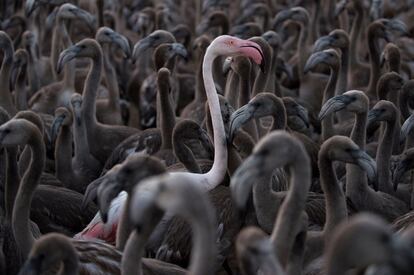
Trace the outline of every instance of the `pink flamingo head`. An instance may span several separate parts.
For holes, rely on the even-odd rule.
[[[262,50],[260,46],[256,43],[248,40],[244,40],[239,38],[227,35],[223,35],[218,37],[213,41],[209,47],[216,55],[233,56],[242,55],[251,58],[256,64],[260,65],[261,70],[264,71],[264,62],[265,62]]]

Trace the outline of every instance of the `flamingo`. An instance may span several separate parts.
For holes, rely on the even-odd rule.
[[[245,56],[252,59],[255,63],[259,65],[261,70],[264,71],[264,61],[263,52],[261,48],[257,43],[227,35],[221,35],[213,40],[207,49],[203,61],[202,72],[207,98],[212,120],[214,145],[214,161],[212,167],[207,173],[201,174],[186,172],[172,172],[167,176],[176,177],[176,176],[189,178],[191,182],[198,184],[207,192],[213,189],[220,184],[226,175],[228,154],[227,149],[227,140],[222,117],[220,109],[219,100],[214,82],[212,70],[214,60],[220,56]],[[126,199],[126,194],[121,194],[112,201],[107,217],[103,220],[98,212],[88,226],[81,232],[76,235],[75,238],[84,239],[99,238],[111,243],[115,243],[116,230]],[[166,215],[169,220],[170,215]]]

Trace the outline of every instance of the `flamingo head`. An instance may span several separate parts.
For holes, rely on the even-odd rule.
[[[227,35],[223,35],[218,37],[213,41],[209,47],[208,51],[213,51],[217,55],[232,56],[236,56],[240,55],[248,57],[252,59],[256,64],[260,65],[261,70],[264,71],[264,57],[263,52],[260,46],[256,43],[252,41],[246,40],[231,36]]]

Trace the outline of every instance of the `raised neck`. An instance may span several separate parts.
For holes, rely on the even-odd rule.
[[[326,217],[326,221],[324,227],[324,236],[325,240],[329,240],[330,236],[337,225],[345,219],[347,218],[347,207],[346,203],[345,196],[337,180],[336,174],[334,170],[332,161],[329,156],[329,148],[320,151],[318,164],[320,173],[320,180],[321,186],[324,192],[325,201]]]
[[[33,245],[35,240],[31,232],[29,220],[30,216],[30,210],[33,194],[39,182],[45,163],[45,147],[40,131],[34,128],[32,130],[31,137],[28,144],[31,150],[32,159],[28,168],[22,177],[20,186],[16,197],[12,220],[13,224],[13,232],[15,236],[17,244],[25,260],[27,258]]]
[[[363,27],[364,16],[364,12],[363,8],[359,2],[360,1],[354,1],[355,5],[356,16],[353,24],[352,27],[350,35],[350,45],[349,50],[350,60],[350,64],[351,68],[355,68],[359,64],[357,55],[357,51],[358,41],[360,41],[359,37],[361,36],[361,31]]]
[[[4,108],[11,116],[15,115],[17,111],[12,101],[9,82],[11,69],[12,67],[14,50],[12,45],[10,41],[6,41],[8,42],[3,43],[3,48],[2,48],[4,55],[2,65],[0,71],[0,82],[7,84],[0,87],[0,106]]]
[[[212,72],[214,59],[218,56],[214,52],[214,48],[210,45],[207,49],[203,63],[203,75],[207,98],[212,122],[214,139],[214,162],[212,167],[207,174],[210,186],[217,186],[223,180],[227,170],[227,160],[228,156],[227,149],[227,140],[226,136],[221,112],[217,92],[215,88]]]
[[[108,99],[109,107],[113,110],[118,110],[119,108],[119,88],[115,70],[114,66],[112,64],[110,57],[109,45],[104,45],[103,47],[104,59],[104,70],[105,74],[106,84],[108,88],[108,95],[109,93]]]
[[[393,121],[387,121],[383,135],[380,140],[379,145],[377,149],[377,155],[376,159],[378,174],[378,190],[390,194],[394,194],[393,188],[391,184],[390,167],[390,159],[392,155],[394,140],[394,136],[396,127],[396,123],[397,117],[395,117]]]
[[[172,136],[174,127],[176,122],[175,119],[175,114],[172,107],[170,99],[170,93],[171,89],[169,81],[170,80],[169,75],[165,81],[165,79],[158,79],[158,98],[159,104],[156,104],[161,108],[158,108],[159,112],[158,114],[160,118],[162,142],[161,149],[172,149]],[[165,83],[166,80],[168,83]]]
[[[366,173],[359,167],[355,165],[351,164],[346,164],[346,195],[351,198],[358,197],[362,194],[367,192],[368,187]],[[356,114],[355,122],[350,136],[353,141],[359,146],[360,150],[365,150],[366,140],[366,132],[367,114],[367,110]]]
[[[374,32],[374,28],[372,26],[368,30],[367,41],[368,39],[368,45],[370,57],[370,79],[367,90],[367,94],[368,94],[370,98],[376,98],[377,95],[376,90],[377,84],[380,77],[380,55],[379,51],[378,38],[375,34]]]
[[[289,256],[293,246],[301,221],[301,217],[306,205],[306,201],[311,182],[311,170],[310,161],[306,154],[308,154],[303,150],[297,155],[296,162],[291,167],[291,177],[289,191],[279,211],[271,237],[277,255],[282,267],[287,267]]]
[[[330,98],[334,97],[335,93],[335,88],[337,83],[338,77],[338,70],[339,68],[334,66],[330,66],[330,77],[324,92],[323,99],[323,103],[321,104],[325,104]],[[324,141],[328,139],[334,135],[334,131],[333,124],[334,113],[331,113],[324,118],[321,123],[322,125],[322,140]]]
[[[58,136],[56,141],[55,150],[56,175],[58,179],[65,183],[69,183],[70,181],[74,180],[72,164],[72,137],[71,126],[67,125],[62,125]]]
[[[101,77],[103,61],[102,51],[98,47],[95,50],[95,56],[91,57],[92,63],[91,68],[86,78],[85,83],[83,94],[82,115],[85,125],[87,129],[93,131],[97,124],[96,115],[96,98],[99,85]]]

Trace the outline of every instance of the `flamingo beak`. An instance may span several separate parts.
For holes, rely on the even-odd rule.
[[[243,40],[243,42],[239,47],[239,51],[241,54],[246,56],[252,58],[255,63],[259,65],[262,72],[265,73],[265,61],[264,57],[263,52],[258,44],[251,41],[247,41]]]
[[[107,174],[102,182],[102,183],[98,188],[97,192],[98,198],[98,203],[101,216],[103,222],[106,223],[108,220],[108,214],[112,200],[122,191],[122,184],[119,184],[117,180],[115,175],[109,175]]]
[[[353,101],[352,100],[349,96],[345,95],[338,95],[328,100],[322,107],[318,117],[320,119],[318,120],[323,120],[326,116],[332,113],[339,111],[343,109],[349,104]]]
[[[56,70],[59,75],[62,70],[64,65],[68,62],[77,57],[77,55],[80,51],[80,47],[76,45],[74,45],[61,52],[56,66]]]
[[[131,56],[131,49],[128,41],[127,38],[120,34],[116,32],[112,32],[110,36],[111,40],[122,50],[126,58],[132,57]]]
[[[256,110],[255,106],[251,104],[246,104],[237,110],[231,115],[229,127],[229,133],[228,142],[230,143],[233,141],[234,135],[240,127],[241,127],[246,123],[252,118],[253,118]]]

